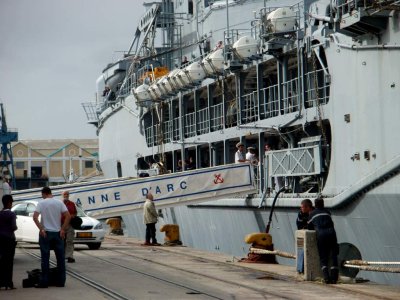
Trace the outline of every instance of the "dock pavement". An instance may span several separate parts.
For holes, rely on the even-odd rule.
[[[18,244],[16,252],[14,266],[14,283],[17,289],[13,290],[0,290],[0,299],[28,299],[32,300],[75,299],[229,299],[400,299],[400,287],[377,284],[371,282],[355,283],[342,283],[334,285],[327,285],[317,282],[305,282],[297,273],[294,267],[275,264],[242,263],[233,257],[222,253],[212,253],[182,246],[169,247],[165,246],[140,246],[143,241],[123,236],[114,236],[108,235],[99,250],[90,250],[84,245],[77,245],[75,253],[76,263],[67,264],[67,281],[65,287],[50,287],[46,289],[22,288],[22,280],[27,277],[27,271],[40,267],[40,254],[38,245],[30,244]],[[50,260],[55,260],[53,253]]]

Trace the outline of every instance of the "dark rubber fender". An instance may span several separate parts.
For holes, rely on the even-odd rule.
[[[356,277],[360,269],[356,268],[352,268],[344,267],[343,265],[345,261],[352,260],[362,260],[362,257],[360,252],[357,247],[352,244],[348,243],[342,243],[340,244],[339,245],[339,253],[338,257],[339,265],[339,269],[340,275],[352,278]]]

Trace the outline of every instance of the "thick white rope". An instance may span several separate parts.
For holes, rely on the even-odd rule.
[[[367,271],[385,272],[396,273],[400,273],[400,268],[393,268],[383,267],[364,265],[360,265],[344,264],[345,267],[352,268],[356,268]]]
[[[360,265],[400,265],[400,262],[383,262],[373,261],[355,260],[348,260],[350,261],[345,261],[345,264]]]
[[[283,257],[295,259],[296,257],[294,254],[278,250],[268,250],[256,248],[250,248],[250,253],[259,254],[268,254],[281,256]]]

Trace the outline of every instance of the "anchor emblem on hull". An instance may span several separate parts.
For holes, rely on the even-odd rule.
[[[214,174],[215,179],[214,180],[214,184],[216,184],[223,183],[224,181],[224,180],[221,175],[222,174]]]

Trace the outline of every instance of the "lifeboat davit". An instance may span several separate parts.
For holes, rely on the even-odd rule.
[[[256,40],[252,37],[248,36],[243,36],[232,45],[233,49],[235,49],[236,53],[242,58],[248,58],[257,54],[258,45]]]
[[[217,72],[222,72],[223,70],[224,57],[223,54],[223,49],[217,49],[217,50],[211,53],[206,57],[203,59],[203,63],[207,73],[211,74]]]
[[[265,24],[268,28],[270,32],[275,33],[281,33],[293,31],[296,24],[296,14],[293,10],[292,8],[286,7],[281,7],[269,13],[265,21],[264,22]]]

